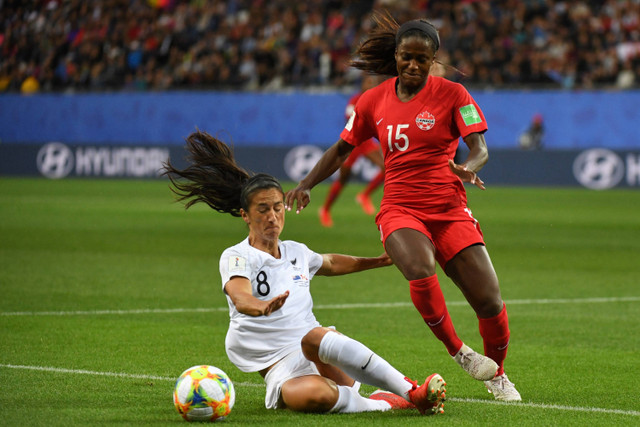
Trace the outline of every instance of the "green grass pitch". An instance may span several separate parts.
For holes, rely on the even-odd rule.
[[[640,425],[640,190],[589,191],[585,189],[488,187],[485,192],[469,187],[469,206],[480,221],[510,315],[511,343],[505,369],[523,396],[522,404],[496,404],[481,383],[474,381],[453,362],[441,344],[432,336],[411,304],[407,284],[394,267],[339,277],[314,279],[312,287],[318,320],[366,344],[407,375],[419,380],[436,371],[448,382],[448,399],[443,416],[420,417],[416,410],[344,415],[314,415],[265,410],[262,380],[258,374],[243,374],[226,359],[223,342],[229,318],[217,268],[220,251],[247,236],[243,221],[199,206],[187,211],[173,200],[166,181],[0,179],[0,185],[0,418],[2,425],[179,425],[184,422],[173,407],[171,395],[175,379],[184,369],[196,364],[212,364],[226,371],[237,386],[237,403],[224,425],[436,425],[457,426]],[[373,256],[382,252],[373,218],[365,215],[353,199],[361,184],[350,184],[333,209],[335,227],[326,230],[319,225],[317,211],[329,186],[321,185],[312,193],[312,204],[299,215],[288,213],[282,238],[302,241],[317,252],[337,252]],[[452,317],[461,338],[474,349],[482,350],[476,318],[456,287],[438,271]],[[375,389],[364,385],[363,394]]]

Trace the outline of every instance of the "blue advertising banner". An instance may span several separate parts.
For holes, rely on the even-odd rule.
[[[147,93],[77,94],[0,95],[0,142],[16,144],[56,141],[67,144],[86,145],[106,144],[117,145],[182,145],[185,137],[198,128],[238,146],[293,146],[303,143],[327,147],[336,141],[345,123],[344,113],[349,94],[334,92],[318,94],[299,92],[283,93],[153,92]],[[490,149],[517,149],[522,134],[537,116],[541,119],[544,129],[542,143],[545,150],[580,149],[602,147],[612,149],[640,149],[640,138],[635,128],[640,121],[640,91],[609,92],[601,91],[570,92],[566,91],[502,91],[498,92],[472,92],[487,118],[489,128],[486,137]]]
[[[70,145],[57,142],[42,144],[0,144],[0,176],[42,176],[52,179],[76,177],[123,178],[160,178],[163,163],[169,158],[178,167],[184,167],[186,154],[182,146],[128,146],[100,145]],[[610,150],[603,147],[583,150],[530,151],[512,150],[491,150],[489,163],[481,170],[480,175],[487,185],[580,186],[596,190],[623,187],[640,188],[640,150]],[[322,155],[324,147],[308,144],[291,147],[248,147],[236,146],[234,150],[237,161],[243,168],[256,172],[265,172],[287,181],[298,181],[304,177]],[[353,167],[354,178],[364,181],[372,179],[378,171],[375,166],[362,157]]]

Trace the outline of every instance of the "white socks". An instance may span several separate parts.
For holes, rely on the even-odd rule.
[[[337,332],[327,332],[320,343],[318,354],[319,358],[322,362],[336,366],[357,381],[378,387],[396,394],[408,400],[408,391],[412,389],[412,384],[405,380],[405,376],[383,359],[361,343]],[[340,403],[341,396],[336,407]]]
[[[367,412],[374,411],[386,411],[391,409],[390,404],[381,400],[374,400],[363,397],[357,391],[350,387],[337,385],[339,392],[338,400],[330,412],[345,413]]]

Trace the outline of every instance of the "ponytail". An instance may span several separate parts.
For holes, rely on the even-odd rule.
[[[178,196],[177,200],[185,202],[186,209],[201,201],[216,211],[240,217],[240,209],[248,210],[251,193],[260,189],[276,188],[283,192],[279,182],[272,176],[265,174],[259,174],[252,176],[242,168],[237,165],[232,151],[228,145],[205,132],[198,131],[193,133],[186,138],[186,149],[189,154],[187,158],[190,164],[184,169],[178,169],[168,160],[164,165],[164,175],[168,176],[171,183],[170,188]]]

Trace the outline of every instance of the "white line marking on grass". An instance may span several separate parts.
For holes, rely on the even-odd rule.
[[[77,316],[102,315],[158,314],[187,313],[198,313],[227,312],[229,307],[213,307],[211,308],[189,308],[155,309],[111,310],[90,310],[68,311],[30,311],[8,312],[0,312],[0,316]],[[564,299],[533,299],[511,300],[506,301],[507,305],[562,304],[577,304],[600,303],[629,302],[636,302],[640,301],[640,297],[606,297],[586,298]],[[392,302],[390,303],[364,303],[342,304],[318,305],[313,308],[318,310],[327,309],[347,309],[370,308],[396,308],[413,307],[413,304],[408,302]],[[469,304],[465,301],[446,302],[448,306],[465,306]]]
[[[228,307],[216,307],[214,308],[185,308],[163,309],[143,309],[121,310],[90,310],[68,311],[40,311],[2,312],[0,315],[5,316],[71,316],[94,315],[118,315],[141,314],[160,314],[183,313],[196,313],[200,312],[204,313],[215,312],[228,312]]]
[[[566,299],[533,299],[511,300],[507,300],[506,303],[511,304],[520,304],[524,305],[535,304],[566,304],[599,303],[622,302],[635,302],[640,301],[640,297],[632,297],[598,297],[588,298]]]
[[[582,412],[592,412],[610,414],[636,416],[640,416],[640,411],[600,408],[592,407],[577,407],[562,405],[556,405],[528,402],[502,402],[493,400],[489,400],[465,398],[447,398],[447,401],[461,402],[466,403],[474,403],[499,405],[520,406],[530,408],[548,409],[569,411]]]
[[[448,401],[477,404],[508,405],[532,408],[581,412],[590,412],[619,415],[640,416],[640,411],[588,407],[577,407],[562,405],[556,405],[528,402],[501,402],[493,400],[489,400],[465,398],[447,398]],[[147,380],[168,381],[173,382],[178,378],[151,375],[93,371],[77,369],[69,369],[52,367],[34,366],[7,364],[0,364],[0,368],[41,371],[66,374],[78,374],[126,378]],[[237,387],[265,387],[264,383],[239,382],[233,384]]]
[[[596,298],[557,299],[536,299],[506,300],[507,305],[562,304],[605,303],[620,302],[635,302],[640,301],[640,297],[601,297]],[[324,305],[314,306],[314,309],[341,309],[364,308],[383,308],[406,307],[413,307],[413,303],[403,302],[397,302],[395,303],[364,303],[346,304]],[[447,301],[447,306],[464,306],[468,305],[468,301]]]
[[[73,374],[79,374],[99,376],[115,377],[137,379],[147,380],[170,381],[175,382],[179,376],[173,377],[167,377],[142,374],[134,374],[111,372],[104,372],[75,369],[58,368],[54,367],[32,366],[5,364],[0,364],[0,368],[41,371],[58,373]],[[233,384],[237,386],[256,387],[263,387],[265,384],[262,384],[243,382],[235,383]]]

